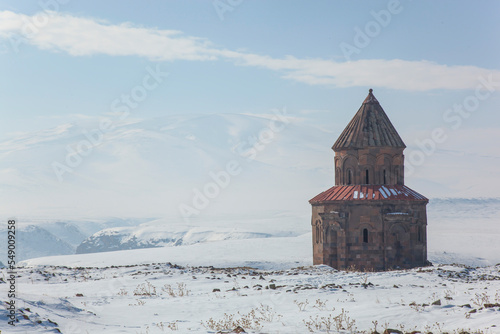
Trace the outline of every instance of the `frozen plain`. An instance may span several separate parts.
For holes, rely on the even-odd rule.
[[[219,232],[219,239],[178,246],[100,253],[44,257],[22,261],[18,280],[20,323],[14,328],[7,328],[2,324],[2,333],[108,333],[216,333],[220,330],[233,328],[240,324],[249,333],[278,333],[339,332],[372,332],[376,326],[380,333],[387,327],[409,332],[415,330],[437,333],[465,331],[500,334],[500,298],[500,253],[498,223],[499,200],[471,200],[436,200],[429,207],[429,259],[435,266],[412,270],[369,273],[336,271],[326,266],[311,266],[311,236],[304,221],[307,217],[278,216],[275,220],[271,236],[257,237],[251,233],[262,228],[256,221],[249,225],[248,239],[231,239],[229,231],[220,224],[213,229],[227,232],[227,239]],[[7,284],[0,284],[0,293],[5,297]],[[289,236],[284,236],[286,231],[297,231]],[[245,223],[235,228],[243,230]],[[264,225],[273,223],[265,220]]]

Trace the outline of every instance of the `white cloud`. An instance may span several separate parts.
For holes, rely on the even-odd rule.
[[[134,26],[128,23],[114,25],[88,18],[81,18],[54,12],[45,12],[45,18],[38,14],[40,18],[32,17],[3,10],[0,14],[0,36],[15,38],[12,34],[26,38],[27,42],[42,49],[58,51],[64,51],[71,55],[80,56],[98,54],[105,54],[113,56],[140,56],[155,60],[169,61],[179,59],[198,60],[215,59],[207,51],[208,42],[203,39],[183,36],[179,31],[171,30],[161,30]]]
[[[330,85],[340,87],[368,86],[415,91],[422,91],[436,89],[474,89],[478,84],[478,78],[492,76],[496,78],[495,82],[500,82],[500,71],[485,69],[473,66],[447,66],[428,61],[382,60],[361,60],[343,63],[319,59],[298,59],[290,56],[283,59],[275,59],[253,55],[243,55],[239,58],[244,60],[244,65],[265,67],[274,70],[285,71],[284,78],[301,82],[312,85]]]
[[[449,66],[427,61],[384,60],[378,59],[342,62],[320,59],[300,59],[290,56],[279,58],[215,48],[210,42],[205,39],[184,35],[178,31],[142,27],[128,23],[113,25],[101,20],[77,17],[66,14],[45,11],[32,16],[5,11],[0,11],[0,38],[8,39],[25,38],[25,42],[45,50],[62,51],[75,56],[102,54],[113,56],[136,56],[143,57],[156,61],[170,61],[181,60],[202,61],[222,59],[229,60],[240,66],[254,66],[280,72],[283,78],[311,85],[325,85],[339,87],[381,87],[412,91],[423,91],[437,89],[474,89],[478,84],[478,78],[492,76],[495,82],[500,81],[500,71],[481,68],[474,66]]]

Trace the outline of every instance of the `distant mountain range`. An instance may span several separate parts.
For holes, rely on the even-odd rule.
[[[261,238],[271,237],[272,235],[268,233],[262,233],[238,230],[234,228],[207,228],[183,226],[173,226],[161,219],[141,224],[141,225],[133,227],[124,227],[105,229],[98,232],[89,237],[80,244],[76,250],[76,254],[102,252],[120,250],[186,245],[198,243],[226,240],[242,239]]]
[[[81,116],[70,122],[36,132],[13,134],[10,139],[0,143],[0,214],[4,217],[17,217],[19,221],[18,260],[39,256],[178,245],[224,239],[255,238],[274,236],[292,236],[309,231],[310,207],[308,200],[333,185],[333,152],[330,147],[346,124],[315,124],[312,120],[282,109],[264,115],[226,114],[170,116],[145,120],[110,116],[100,119]],[[448,199],[432,201],[429,207],[430,218],[454,219],[459,211],[462,217],[469,216],[492,218],[490,211],[498,208],[498,199],[484,199],[499,196],[494,182],[480,182],[482,178],[496,181],[497,165],[492,163],[494,156],[467,156],[454,151],[437,150],[406,182],[410,187],[429,198],[442,197],[482,197],[474,199]],[[474,170],[474,177],[460,177],[463,170]],[[6,249],[0,249],[0,260],[4,262]],[[407,142],[405,154],[412,151],[411,142]]]
[[[122,226],[129,225],[133,223],[138,224],[145,220],[138,219],[134,221],[116,218],[111,218],[107,219],[90,221],[75,221],[65,222],[43,221],[28,223],[23,223],[18,226],[16,230],[16,260],[19,261],[26,259],[46,256],[74,254],[78,246],[91,235],[100,230],[116,226]],[[0,261],[7,264],[7,247],[0,247]],[[6,229],[0,229],[0,235],[6,235]]]
[[[168,116],[145,120],[110,116],[100,119],[83,116],[51,128],[33,132],[12,134],[11,138],[0,143],[0,215],[21,217],[26,215],[68,220],[85,217],[171,217],[182,219],[181,205],[192,206],[198,192],[212,191],[215,195],[197,215],[248,214],[267,210],[280,211],[295,210],[301,213],[309,212],[308,200],[333,185],[333,153],[331,147],[346,124],[318,124],[301,114],[296,115],[283,109],[263,115],[225,114]],[[415,173],[406,179],[408,186],[429,198],[438,197],[497,197],[496,184],[481,179],[496,180],[495,156],[468,156],[455,151],[438,150],[425,159],[425,163],[415,167]],[[219,189],[211,188],[215,175],[225,172],[231,162],[237,172]],[[415,146],[401,133],[408,147],[405,152],[408,159]]]
[[[133,249],[161,247],[170,247],[228,240],[277,237],[294,237],[310,232],[310,217],[297,215],[292,212],[274,213],[268,212],[259,217],[221,216],[212,220],[199,219],[190,224],[169,219],[139,218],[131,219],[112,218],[89,220],[78,220],[63,222],[45,221],[27,222],[18,227],[17,240],[17,261],[36,257],[82,253],[91,253]],[[469,249],[473,252],[474,245],[467,242],[469,236],[476,233],[482,233],[492,240],[498,240],[497,218],[500,213],[500,198],[480,199],[444,199],[432,199],[428,207],[428,221],[429,251],[438,251]],[[6,250],[2,247],[0,251],[0,262],[6,263]],[[488,253],[476,255],[487,257]],[[0,234],[5,234],[6,230],[0,230]]]

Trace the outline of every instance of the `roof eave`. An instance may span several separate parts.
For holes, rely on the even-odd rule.
[[[388,147],[386,146],[359,146],[355,145],[351,146],[335,146],[335,143],[331,148],[333,151],[338,152],[344,150],[353,150],[368,149],[373,148]],[[399,146],[389,146],[392,148],[399,148],[404,150],[408,147],[404,144],[403,146],[397,145]]]
[[[429,203],[429,199],[425,198],[426,199],[407,199],[383,198],[381,199],[366,199],[362,200],[356,199],[346,199],[332,200],[318,201],[314,201],[310,200],[309,203],[312,205],[333,204],[341,202],[348,202],[360,204],[360,205],[365,204],[368,202],[371,203],[384,202],[397,201],[402,202],[400,201],[405,201],[413,203],[418,202]]]

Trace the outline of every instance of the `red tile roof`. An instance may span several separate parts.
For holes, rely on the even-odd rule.
[[[309,203],[313,204],[322,202],[345,201],[389,200],[429,201],[427,198],[404,185],[351,185],[347,186],[335,186],[319,194],[310,200]]]

